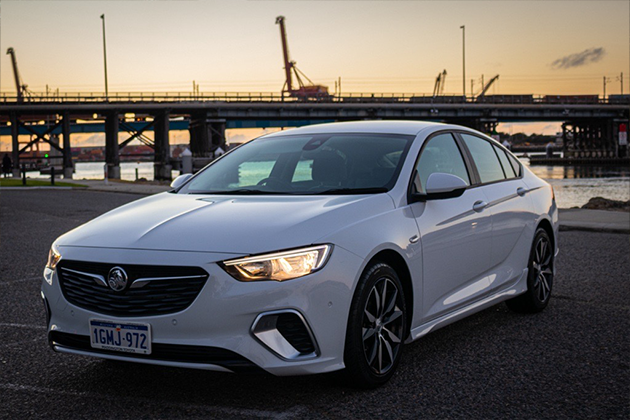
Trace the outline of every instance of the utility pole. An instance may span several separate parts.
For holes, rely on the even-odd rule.
[[[463,94],[465,98],[466,96],[466,74],[465,67],[466,69],[465,62],[465,25],[459,26],[461,30],[462,28],[462,37],[463,57]]]
[[[103,13],[100,17],[102,20],[103,43],[104,63],[104,67],[105,89],[105,96],[107,100],[108,98],[108,85],[107,68],[106,47],[105,25],[105,16]]]
[[[621,89],[621,95],[625,94],[624,93],[623,86],[623,72],[621,72],[619,77],[617,77],[617,81],[618,80],[620,81]]]
[[[611,79],[605,76],[603,78],[603,100],[606,101],[606,87],[607,83],[611,81]]]

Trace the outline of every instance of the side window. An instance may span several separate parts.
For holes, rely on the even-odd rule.
[[[515,178],[516,176],[512,167],[504,150],[500,148],[495,145],[493,145],[495,151],[498,156],[506,176],[508,179]]]
[[[481,183],[488,183],[505,179],[504,173],[498,158],[494,151],[491,143],[490,142],[478,137],[466,134],[462,134],[462,137],[472,156],[478,171],[480,177]]]
[[[517,177],[521,177],[521,165],[519,161],[512,155],[508,153],[506,153],[514,171]]]
[[[417,166],[420,185],[416,184],[419,193],[425,193],[426,189],[426,182],[429,176],[433,173],[440,172],[455,175],[461,178],[470,186],[470,179],[461,153],[455,141],[454,137],[450,134],[439,134],[429,140],[424,147]]]

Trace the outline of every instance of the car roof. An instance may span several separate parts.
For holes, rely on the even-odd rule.
[[[269,135],[274,137],[286,135],[309,134],[336,133],[378,133],[389,134],[416,135],[420,132],[428,128],[441,129],[452,128],[453,126],[434,122],[412,121],[398,121],[392,120],[386,121],[378,120],[376,121],[359,121],[332,123],[310,125],[274,133]]]

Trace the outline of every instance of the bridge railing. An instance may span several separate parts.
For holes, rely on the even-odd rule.
[[[103,92],[63,92],[59,93],[33,93],[23,98],[23,103],[101,103],[105,102],[120,103],[149,102],[161,103],[212,102],[256,102],[277,103],[281,102],[296,103],[310,102],[359,103],[400,103],[423,104],[455,104],[459,103],[474,104],[548,104],[630,104],[630,95],[611,95],[606,98],[601,98],[597,95],[491,95],[472,97],[466,97],[462,95],[449,95],[433,96],[425,94],[401,93],[345,93],[341,95],[325,95],[314,97],[294,97],[276,92],[205,92],[201,93],[185,92],[113,92],[106,96]],[[15,103],[19,100],[14,93],[2,92],[0,96],[0,103]]]

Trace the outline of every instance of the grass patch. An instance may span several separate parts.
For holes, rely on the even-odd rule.
[[[23,187],[22,179],[8,178],[0,178],[0,187]],[[27,179],[26,187],[43,186],[51,186],[50,180],[39,180]],[[55,186],[63,187],[82,188],[87,187],[86,185],[70,183],[55,181]]]

